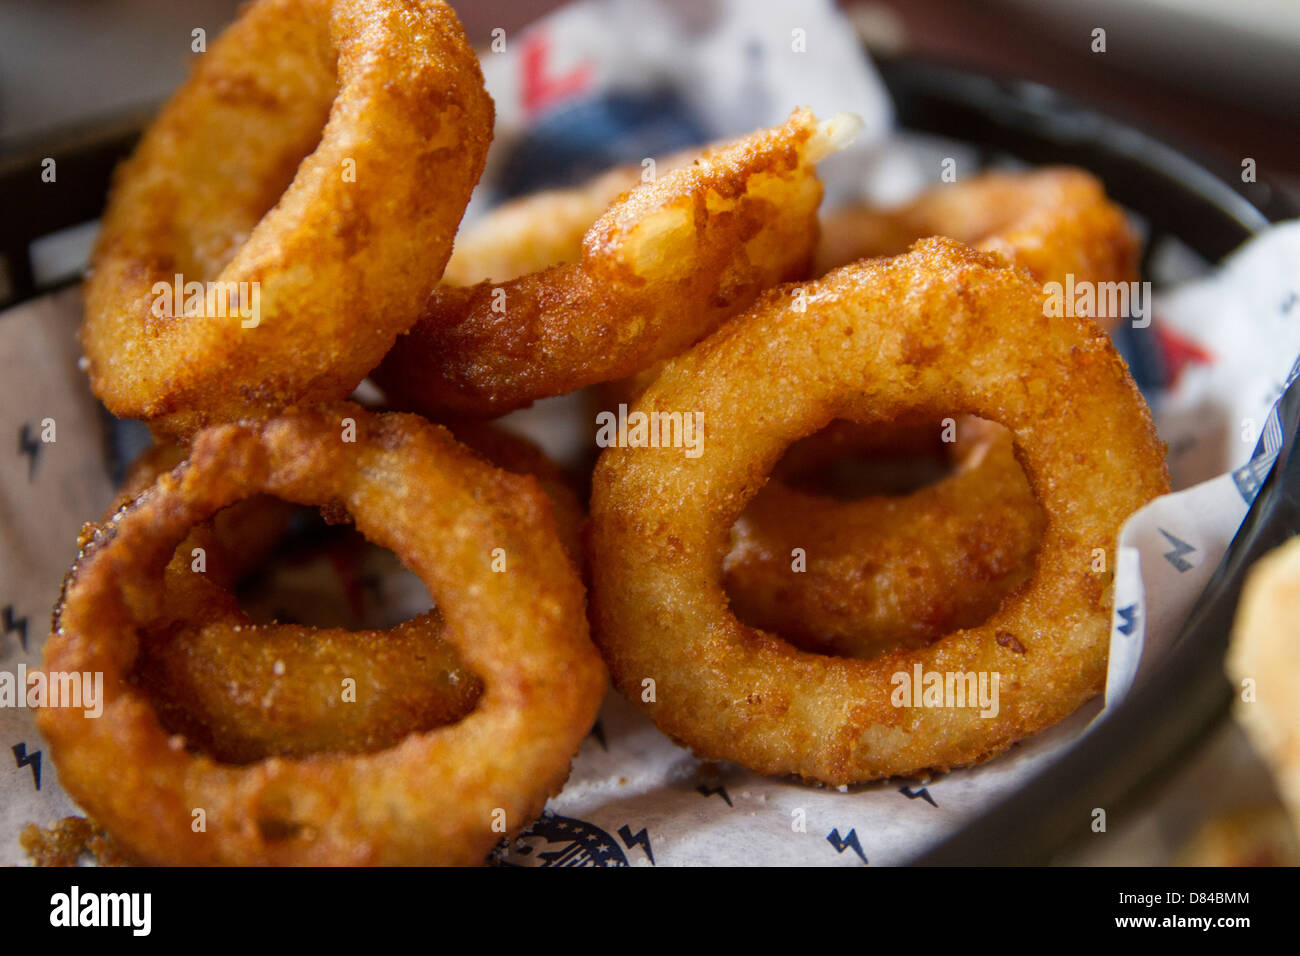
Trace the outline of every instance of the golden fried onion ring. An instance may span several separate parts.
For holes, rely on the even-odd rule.
[[[94,391],[116,415],[146,419],[168,433],[186,433],[206,423],[233,420],[252,410],[346,397],[417,317],[428,290],[439,278],[492,136],[493,109],[472,50],[451,8],[438,0],[262,0],[249,6],[199,60],[192,76],[169,101],[117,175],[92,262],[81,338]],[[179,276],[215,294],[194,314],[162,294]]]
[[[749,311],[670,365],[636,405],[639,412],[703,413],[703,452],[693,459],[676,447],[614,447],[603,452],[594,477],[591,525],[593,626],[618,688],[650,714],[660,729],[706,759],[727,759],[764,774],[790,774],[835,785],[976,763],[1065,717],[1103,687],[1111,616],[1111,574],[1094,572],[1094,548],[1112,553],[1122,524],[1133,511],[1169,487],[1162,450],[1143,399],[1108,339],[1090,320],[1046,318],[1040,289],[1002,260],[935,237],[892,260],[869,260],[830,273],[799,299],[789,287],[769,292]],[[723,591],[721,566],[730,528],[787,446],[839,417],[869,424],[911,412],[974,415],[1007,425],[1031,485],[1048,515],[1034,576],[983,625],[953,632],[925,649],[861,660],[809,654],[735,619]],[[997,675],[1001,708],[990,718],[977,707],[892,706],[895,673]]]
[[[799,110],[784,126],[762,131],[704,152],[696,163],[672,170],[624,194],[585,234],[580,262],[559,264],[506,281],[464,287],[440,286],[430,297],[421,321],[400,339],[373,377],[394,404],[440,418],[493,417],[544,398],[631,374],[692,344],[728,317],[748,306],[765,287],[807,273],[817,234],[817,209],[823,192],[814,164],[857,134],[854,118],[845,115],[820,124],[808,110]]]
[[[777,632],[803,649],[862,657],[896,647],[918,647],[954,629],[979,623],[1031,573],[1044,519],[1002,430],[985,422],[974,427],[982,437],[951,477],[907,497],[871,497],[848,503],[794,490],[778,474],[756,497],[734,528],[735,547],[726,559],[726,588],[745,623]],[[1122,210],[1107,199],[1101,184],[1087,172],[1071,168],[1050,168],[1026,173],[993,172],[931,190],[892,213],[861,205],[830,215],[824,226],[818,258],[820,269],[861,258],[898,254],[917,238],[935,234],[954,238],[1000,254],[1041,281],[1128,282],[1137,279],[1138,242]],[[792,572],[791,550],[806,548],[806,572]],[[800,444],[834,446],[833,438],[814,435]],[[928,423],[922,439],[938,435],[938,424]],[[900,440],[897,427],[887,437]]]
[[[511,833],[529,823],[568,776],[570,758],[594,720],[604,689],[604,670],[586,635],[581,584],[558,542],[545,498],[531,479],[504,474],[463,449],[445,430],[406,414],[373,415],[352,404],[335,404],[267,420],[214,427],[195,435],[188,463],[168,474],[103,528],[91,527],[68,578],[45,653],[46,670],[104,673],[104,713],[98,720],[66,708],[41,710],[38,721],[67,791],[131,850],[147,862],[249,864],[478,863],[500,837],[491,827],[500,818]],[[408,736],[388,750],[365,754],[322,754],[233,766],[187,750],[163,729],[149,701],[126,680],[163,601],[160,581],[178,543],[223,507],[262,492],[302,504],[346,509],[367,539],[395,551],[426,584],[447,619],[442,635],[484,684],[477,708],[459,723]],[[507,573],[492,570],[497,547],[508,556]],[[196,809],[204,810],[206,830],[192,829]],[[354,421],[356,442],[346,442],[345,418]]]
[[[284,535],[293,505],[262,495],[233,504],[193,530],[177,550],[164,575],[165,607],[142,646],[132,679],[149,697],[167,730],[184,735],[189,744],[224,762],[245,763],[271,756],[305,756],[320,752],[373,752],[393,745],[409,734],[457,721],[472,710],[482,693],[482,680],[464,667],[455,649],[442,638],[443,619],[436,609],[386,631],[326,629],[288,625],[260,629],[240,608],[233,587],[267,556]],[[581,567],[582,508],[559,468],[528,440],[488,423],[458,427],[455,437],[505,472],[534,476],[548,498],[561,542],[575,564]],[[106,520],[185,458],[186,449],[173,444],[156,446],[137,461]],[[193,548],[203,547],[207,573],[193,574]],[[345,705],[339,690],[344,677],[355,681],[354,698]]]
[[[817,275],[862,258],[898,255],[919,238],[941,235],[1005,257],[1010,263],[1028,270],[1038,282],[1063,281],[1069,273],[1077,282],[1127,282],[1137,280],[1140,244],[1122,209],[1107,198],[1103,185],[1089,173],[1073,167],[1048,167],[1026,172],[989,171],[965,180],[932,188],[896,210],[883,210],[867,205],[848,206],[829,215],[824,221],[816,259]],[[1093,318],[1106,328],[1113,328],[1118,316],[1098,316]]]

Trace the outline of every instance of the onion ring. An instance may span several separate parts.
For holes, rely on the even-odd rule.
[[[418,317],[426,293],[442,273],[460,217],[482,170],[492,131],[493,111],[477,61],[452,10],[439,0],[258,0],[223,33],[150,127],[132,157],[119,169],[92,262],[81,334],[93,390],[115,414],[148,420],[161,431],[178,434],[261,410],[346,397]],[[205,296],[194,300],[183,284],[198,282]],[[171,301],[179,281],[185,302]]]
[[[286,530],[292,505],[265,495],[232,504],[192,531],[176,552],[164,575],[165,610],[142,645],[132,680],[148,695],[167,730],[180,734],[200,750],[228,763],[246,763],[271,756],[305,756],[322,751],[373,752],[396,744],[408,734],[455,722],[470,712],[482,694],[482,681],[464,666],[455,649],[442,638],[443,619],[436,609],[386,631],[329,629],[285,625],[261,629],[241,610],[232,588],[270,553]],[[455,437],[503,471],[534,476],[549,500],[563,546],[577,566],[581,566],[582,507],[558,468],[530,441],[486,423],[458,429]],[[114,511],[130,502],[185,457],[184,447],[160,444],[136,461]],[[355,681],[353,702],[341,707],[340,688],[343,677]],[[192,566],[194,547],[205,548],[206,574],[194,574]]]
[[[954,629],[978,624],[1029,575],[1041,538],[1044,517],[1012,453],[1009,437],[986,424],[976,427],[982,438],[967,454],[958,453],[958,470],[949,478],[906,497],[869,497],[849,503],[793,490],[777,471],[735,525],[733,549],[725,561],[727,591],[745,623],[778,632],[802,649],[860,657],[895,648],[919,647]],[[1099,181],[1079,169],[1051,168],[1027,173],[994,172],[933,189],[894,213],[859,206],[829,216],[819,249],[819,268],[860,258],[897,254],[918,237],[939,233],[1000,254],[1041,281],[1127,282],[1137,278],[1138,243],[1122,210],[1107,199]],[[896,426],[873,439],[858,427],[856,439],[896,445],[907,440]],[[820,457],[830,457],[837,436],[805,438],[805,450],[821,443]],[[806,570],[793,574],[791,554],[796,546],[806,549]],[[913,441],[936,440],[939,427],[931,422]]]
[[[448,724],[471,712],[481,693],[482,681],[464,668],[456,651],[441,638],[442,618],[434,611],[387,631],[356,631],[283,625],[260,628],[243,612],[233,591],[237,582],[269,557],[288,529],[294,505],[266,494],[234,502],[191,530],[174,554],[163,575],[161,606],[147,632],[130,678],[155,708],[165,730],[183,736],[189,744],[225,763],[246,763],[270,756],[304,756],[323,751],[370,752],[394,745],[409,733]],[[116,514],[127,509],[163,475],[185,461],[188,449],[176,443],[161,443],[137,458],[101,526],[108,527]],[[342,679],[355,681],[354,700],[341,707]],[[203,549],[203,573],[194,573],[195,548]]]
[[[1046,519],[1014,454],[1011,436],[1003,427],[963,417],[952,447],[957,469],[947,478],[905,496],[873,495],[849,502],[802,490],[776,477],[758,493],[733,526],[731,548],[723,563],[725,587],[737,616],[747,624],[775,632],[803,650],[863,658],[891,650],[923,647],[941,635],[980,623],[996,610],[1003,597],[1029,579]],[[911,429],[916,436],[939,436],[940,427]],[[802,549],[805,567],[791,571],[795,549]]]
[[[435,289],[418,324],[400,339],[373,376],[393,404],[440,418],[493,417],[540,399],[631,374],[692,344],[728,317],[748,306],[766,286],[807,274],[818,228],[816,211],[823,191],[814,164],[857,134],[855,119],[846,115],[820,124],[808,110],[799,110],[785,124],[704,152],[698,161],[633,189],[607,210],[585,234],[581,262],[555,265],[505,282]]]
[[[1085,171],[1074,167],[1048,167],[1029,172],[985,172],[969,180],[933,188],[897,210],[883,210],[867,204],[849,205],[823,217],[814,263],[816,276],[861,259],[896,256],[920,238],[939,235],[1002,255],[1014,265],[1027,269],[1038,281],[1064,281],[1067,274],[1088,282],[1128,282],[1139,278],[1140,243],[1122,209],[1109,200],[1100,181]],[[662,367],[663,361],[628,378],[603,385],[605,402],[632,402],[654,381]],[[1113,325],[1112,317],[1098,317],[1099,324]]]
[[[919,238],[940,235],[1004,256],[1010,263],[1028,270],[1039,282],[1062,281],[1069,274],[1078,282],[1129,282],[1137,279],[1140,244],[1122,209],[1109,200],[1101,183],[1086,171],[1070,167],[1049,167],[1027,172],[986,172],[970,179],[930,189],[897,210],[882,210],[866,205],[846,207],[825,218],[816,258],[816,274],[865,258],[898,255]],[[1119,316],[1097,316],[1096,322],[1111,329]]]
[[[798,300],[792,287],[772,290],[749,311],[670,365],[636,405],[643,412],[703,414],[704,443],[696,458],[675,447],[611,447],[603,453],[595,471],[590,534],[593,626],[617,687],[647,711],[661,729],[705,759],[727,759],[765,774],[790,774],[835,785],[976,763],[1061,720],[1103,687],[1111,616],[1110,572],[1094,573],[1094,548],[1113,552],[1120,527],[1132,512],[1169,487],[1164,457],[1145,403],[1111,343],[1092,321],[1045,317],[1038,286],[1003,260],[936,237],[893,259],[866,261],[829,273]],[[1048,515],[1034,576],[982,625],[953,632],[925,649],[862,660],[807,654],[769,633],[746,627],[730,612],[720,576],[729,530],[786,447],[838,417],[870,424],[906,413],[974,414],[1008,426],[1031,486]],[[893,706],[897,674],[915,670],[982,675],[1000,690],[1000,710],[988,719],[973,707]]]
[[[410,415],[370,415],[357,405],[339,404],[203,431],[193,438],[189,460],[100,529],[90,529],[67,580],[44,656],[47,670],[104,673],[104,713],[96,720],[70,709],[43,709],[37,718],[67,791],[134,854],[151,863],[305,864],[479,863],[500,837],[495,821],[513,833],[531,821],[568,775],[570,758],[595,718],[605,687],[603,666],[587,638],[581,584],[557,540],[546,500],[531,479],[504,474],[461,448],[446,431]],[[426,583],[448,620],[442,634],[485,686],[475,711],[456,724],[410,735],[386,751],[361,754],[326,753],[233,766],[187,750],[169,736],[146,698],[126,680],[138,656],[143,631],[156,621],[163,600],[157,587],[176,546],[195,526],[234,502],[262,492],[300,503],[347,510],[364,536],[395,551]],[[508,554],[509,573],[493,573],[494,547]],[[342,439],[347,418],[355,424],[355,444]],[[194,832],[195,809],[204,810],[206,830]]]

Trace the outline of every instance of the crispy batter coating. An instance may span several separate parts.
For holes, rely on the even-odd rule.
[[[1242,590],[1226,664],[1227,672],[1237,685],[1238,697],[1233,713],[1249,734],[1252,743],[1269,764],[1295,829],[1300,834],[1300,538],[1293,538],[1260,559],[1251,570]],[[1242,699],[1247,679],[1252,680],[1253,700]]]
[[[669,172],[624,194],[585,233],[580,262],[558,264],[506,281],[463,287],[441,286],[432,293],[419,324],[401,338],[374,376],[394,404],[441,418],[490,417],[594,383],[625,377],[685,348],[747,306],[769,285],[807,274],[817,234],[817,209],[823,192],[814,163],[855,135],[856,125],[846,116],[820,124],[808,110],[799,110],[784,126],[759,132],[703,153],[697,162]]]
[[[43,666],[52,671],[103,671],[105,710],[97,720],[76,709],[44,709],[37,717],[66,790],[132,852],[148,863],[301,864],[465,864],[481,862],[501,834],[492,829],[498,819],[513,833],[530,822],[567,777],[570,758],[593,722],[605,688],[604,669],[587,636],[582,586],[555,533],[548,503],[534,480],[500,471],[464,449],[446,430],[411,415],[373,415],[344,402],[202,431],[193,438],[188,463],[167,474],[104,527],[88,527],[56,612]],[[368,540],[391,549],[424,581],[446,620],[441,634],[484,685],[476,709],[458,723],[407,736],[386,750],[364,754],[323,753],[234,765],[188,750],[183,739],[167,733],[146,696],[127,680],[167,603],[160,585],[178,542],[222,508],[255,494],[272,494],[285,500],[349,513]],[[498,547],[509,560],[505,574],[492,569]],[[206,831],[191,829],[196,807],[205,811]],[[345,441],[345,418],[355,422],[355,442]]]
[[[1122,209],[1108,199],[1101,183],[1089,173],[1073,167],[1049,167],[1027,172],[986,172],[966,180],[935,187],[897,210],[883,210],[865,205],[846,207],[825,218],[816,257],[816,274],[865,258],[898,255],[918,239],[939,234],[1003,256],[1009,261],[1029,271],[1039,282],[1062,281],[1071,273],[1077,282],[1136,281],[1141,246]],[[1098,316],[1098,323],[1111,329],[1119,316]]]
[[[538,446],[525,437],[490,423],[476,422],[456,423],[451,429],[455,438],[497,467],[514,474],[528,475],[536,479],[549,501],[561,543],[577,567],[585,571],[586,559],[582,535],[587,510],[579,498],[573,479]]]
[[[1111,616],[1111,574],[1094,572],[1093,549],[1113,550],[1120,527],[1132,512],[1169,488],[1163,449],[1137,388],[1105,334],[1087,319],[1045,318],[1038,285],[1000,259],[936,237],[893,259],[866,261],[834,271],[807,290],[803,311],[794,286],[770,291],[752,309],[670,364],[637,404],[639,412],[703,413],[703,453],[689,458],[681,447],[612,447],[603,452],[594,477],[591,525],[593,627],[617,686],[666,732],[706,759],[729,759],[756,771],[839,784],[976,763],[1065,717],[1103,687]],[[1016,454],[1048,518],[1034,576],[983,625],[955,631],[926,648],[863,660],[809,654],[764,631],[743,626],[728,607],[720,569],[732,526],[787,446],[839,417],[870,424],[911,412],[978,415],[1012,430]],[[897,675],[915,669],[942,674],[998,675],[999,709],[985,718],[981,706],[903,706]]]
[[[171,434],[289,404],[345,398],[417,317],[428,290],[440,278],[460,218],[482,169],[492,131],[493,110],[474,55],[451,8],[437,0],[257,0],[218,38],[146,133],[134,155],[119,169],[92,261],[81,338],[94,391],[116,415],[147,419]],[[236,314],[217,296],[194,312],[156,297],[179,276],[217,291],[252,282],[236,297],[247,312],[256,301],[258,316]]]
[[[148,630],[130,679],[149,698],[166,730],[184,736],[190,745],[226,763],[246,763],[270,756],[303,756],[319,752],[371,752],[389,747],[413,731],[428,730],[459,719],[472,710],[481,692],[481,680],[464,668],[453,647],[441,639],[442,620],[435,612],[387,631],[355,631],[292,626],[258,627],[240,608],[234,592],[237,582],[270,556],[287,532],[295,505],[266,494],[231,504],[194,529],[178,547],[164,573],[162,609]],[[188,448],[164,441],[137,458],[103,523],[186,459]],[[203,573],[194,571],[194,548],[203,549]],[[342,680],[355,681],[350,700],[344,702]]]
[[[993,613],[1004,597],[1029,579],[1046,519],[1015,457],[1010,432],[992,423],[965,418],[952,447],[957,467],[949,477],[905,496],[872,495],[851,501],[801,489],[781,480],[772,480],[758,493],[733,526],[731,547],[723,564],[725,586],[736,615],[747,624],[772,631],[804,650],[862,658],[890,650],[921,647],[956,629],[976,625]],[[912,426],[901,440],[940,435],[937,426]],[[804,565],[794,570],[794,549],[803,549]]]
[[[163,573],[161,610],[146,632],[131,680],[150,699],[167,731],[183,735],[189,744],[224,762],[244,763],[270,756],[300,756],[322,751],[351,752],[381,750],[413,731],[430,729],[461,718],[475,706],[482,684],[462,666],[454,650],[440,638],[441,622],[436,615],[385,632],[279,626],[260,629],[240,608],[234,593],[235,584],[272,554],[288,530],[295,505],[268,495],[257,495],[232,504],[189,532]],[[187,447],[164,440],[137,458],[102,523],[106,525],[165,474],[186,460]],[[342,700],[342,679],[356,681],[354,701]],[[202,549],[202,573],[195,572],[195,549]]]
[[[294,505],[268,495],[257,495],[230,505],[190,531],[169,562],[160,585],[163,596],[156,618],[140,630],[139,656],[128,678],[155,708],[162,726],[170,733],[183,735],[189,746],[229,764],[249,763],[266,757],[379,751],[395,744],[412,732],[430,730],[466,716],[478,701],[483,685],[444,638],[441,617],[434,611],[385,631],[255,624],[240,607],[234,592],[235,584],[270,555],[287,531]],[[147,452],[134,466],[120,497],[122,505],[110,511],[104,524],[185,457],[186,448],[162,444]],[[202,573],[195,571],[195,548],[203,549]]]

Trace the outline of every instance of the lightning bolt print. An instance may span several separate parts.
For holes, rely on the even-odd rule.
[[[1185,572],[1194,566],[1185,556],[1195,553],[1197,549],[1193,546],[1173,535],[1163,529],[1158,529],[1174,548],[1163,555],[1180,573]]]
[[[25,743],[19,743],[12,746],[12,751],[19,769],[30,766],[34,778],[35,788],[38,792],[41,787],[41,766],[42,756],[41,751],[35,751],[28,755]]]
[[[904,784],[898,791],[910,800],[922,799],[933,807],[937,809],[937,804],[932,795],[929,793],[928,788],[923,787],[917,790],[913,790]]]
[[[629,826],[625,824],[618,829],[618,834],[627,849],[637,846],[641,847],[652,865],[654,865],[654,857],[649,838],[647,829],[643,828],[635,834],[632,833]]]
[[[713,795],[720,795],[729,807],[734,806],[725,787],[720,785],[711,787],[701,783],[697,788],[697,792],[706,798]]]
[[[20,644],[24,651],[27,651],[28,621],[26,616],[19,617],[15,615],[15,607],[12,603],[3,607],[2,620],[5,634],[17,633]]]
[[[29,424],[24,423],[21,427],[19,433],[19,453],[29,457],[29,481],[33,479],[42,442],[34,434]]]
[[[855,829],[851,829],[845,837],[841,838],[837,827],[830,832],[826,839],[836,850],[838,854],[843,854],[846,849],[851,849],[857,854],[864,864],[868,863],[867,858],[860,845]]]
[[[1124,622],[1116,625],[1116,629],[1125,636],[1131,636],[1136,628],[1137,604],[1131,604],[1125,607],[1117,609],[1116,614]]]

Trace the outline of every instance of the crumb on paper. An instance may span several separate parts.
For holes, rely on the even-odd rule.
[[[20,845],[36,867],[61,867],[78,866],[84,856],[97,865],[114,867],[137,865],[135,861],[105,831],[92,821],[84,817],[68,816],[43,829],[33,822],[26,825],[19,837]]]

